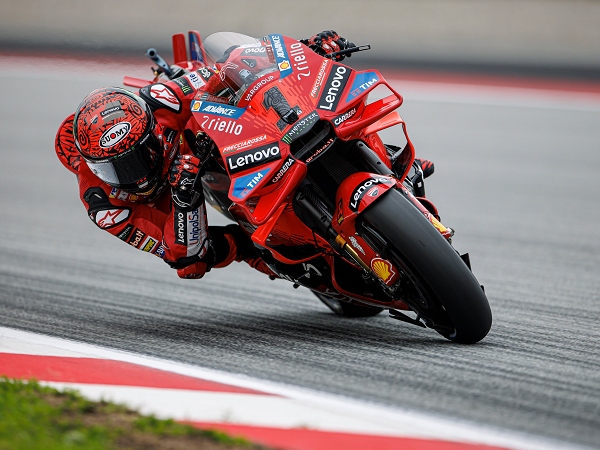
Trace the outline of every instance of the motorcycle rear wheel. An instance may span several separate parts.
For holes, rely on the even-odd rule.
[[[420,313],[426,324],[448,339],[457,343],[472,344],[484,338],[490,330],[492,322],[492,313],[487,299],[480,284],[454,249],[422,213],[402,191],[391,190],[363,211],[362,217],[384,237],[388,244],[387,257],[400,267],[410,280],[413,297],[412,301],[407,301],[413,310]]]
[[[374,307],[365,305],[358,305],[335,299],[326,295],[319,293],[313,291],[313,294],[333,312],[339,316],[355,318],[362,317],[371,317],[376,315],[383,311],[383,308]]]

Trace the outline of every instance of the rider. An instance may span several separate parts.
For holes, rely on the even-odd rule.
[[[57,133],[55,144],[57,154],[65,166],[77,176],[82,200],[92,221],[98,226],[138,249],[157,255],[175,269],[181,278],[200,278],[213,267],[225,267],[233,261],[245,261],[257,270],[272,275],[271,271],[256,254],[251,241],[238,225],[222,227],[208,226],[203,193],[192,195],[190,188],[196,175],[210,156],[214,143],[203,131],[196,134],[187,126],[191,115],[190,105],[198,90],[214,82],[215,70],[204,67],[167,82],[152,84],[141,89],[138,95],[122,89],[109,87],[96,90],[85,97],[75,112],[65,119]],[[325,31],[301,42],[317,53],[323,55],[355,46],[332,31]],[[335,59],[340,62],[345,55],[336,55]]]

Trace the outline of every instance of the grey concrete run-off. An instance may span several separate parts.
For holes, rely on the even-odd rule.
[[[203,37],[217,31],[235,31],[259,37],[272,33],[280,33],[301,39],[326,29],[334,29],[357,44],[373,44],[369,58],[437,63],[564,67],[577,69],[600,70],[600,0],[393,0],[385,1],[343,0],[269,1],[265,0],[213,2],[202,0],[178,0],[167,2],[157,0],[105,1],[79,0],[1,0],[0,5],[0,45],[26,47],[40,45],[46,48],[63,48],[140,51],[152,46],[162,49],[169,49],[171,34],[197,29]]]

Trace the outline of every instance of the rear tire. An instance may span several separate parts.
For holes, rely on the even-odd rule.
[[[376,315],[383,311],[383,308],[374,307],[370,306],[353,304],[339,300],[333,298],[313,291],[313,294],[331,310],[337,315],[340,316],[355,318],[362,317],[371,317]]]
[[[475,343],[484,338],[491,328],[492,316],[488,301],[479,283],[454,249],[422,213],[402,191],[390,190],[363,212],[362,217],[384,237],[391,247],[386,256],[400,266],[415,287],[414,292],[418,298],[408,302],[412,309],[421,314],[427,325],[433,328],[445,337],[455,342],[469,344]]]

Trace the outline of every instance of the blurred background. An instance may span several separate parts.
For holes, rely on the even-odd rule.
[[[600,243],[600,0],[241,1],[0,0],[0,326],[12,327],[370,401],[596,447],[600,441]],[[443,224],[455,228],[454,247],[470,254],[474,272],[486,289],[495,319],[490,334],[477,346],[453,346],[432,332],[395,321],[383,314],[364,320],[337,319],[306,289],[294,290],[286,280],[270,281],[243,263],[212,271],[200,281],[181,280],[159,259],[143,253],[98,230],[88,218],[78,195],[75,177],[63,168],[53,151],[57,127],[93,88],[121,84],[124,75],[151,77],[145,50],[154,46],[171,63],[171,34],[197,29],[204,38],[215,31],[235,31],[260,37],[275,32],[302,39],[331,28],[357,44],[371,44],[373,49],[343,61],[354,68],[378,68],[405,99],[400,111],[418,156],[434,160],[436,171],[426,182],[428,196],[439,209]],[[399,126],[380,133],[386,143],[402,142]],[[209,222],[217,226],[228,222],[209,207]]]
[[[235,31],[258,37],[271,33],[280,33],[300,39],[308,37],[322,30],[333,29],[357,44],[371,44],[373,49],[360,57],[362,62],[378,60],[397,67],[434,70],[525,74],[556,77],[600,78],[600,1],[594,0],[343,0],[307,0],[301,1],[231,0],[216,2],[201,0],[179,0],[166,2],[158,0],[101,1],[83,0],[1,0],[0,49],[11,50],[77,51],[122,52],[140,55],[149,47],[154,46],[166,56],[170,53],[170,37],[175,33],[196,29],[204,37],[216,31]]]

